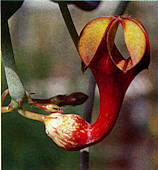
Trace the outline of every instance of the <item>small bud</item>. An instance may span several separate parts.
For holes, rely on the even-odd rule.
[[[50,99],[51,101],[51,103],[53,103],[59,106],[71,105],[73,106],[82,104],[87,100],[88,96],[85,94],[80,92],[76,92],[74,93],[73,93],[69,95],[59,95],[55,96]]]
[[[66,96],[67,95],[59,95],[55,96],[51,98],[50,97],[50,102],[55,104],[59,106],[63,106],[67,104],[65,104]]]
[[[79,92],[75,92],[77,93],[73,93],[71,94],[66,97],[66,101],[67,105],[72,105],[73,106],[82,104],[87,100],[88,96],[86,94]]]
[[[80,92],[77,92],[73,93],[69,95],[59,95],[52,97],[48,99],[32,99],[31,97],[30,101],[28,97],[28,103],[32,104],[36,104],[37,105],[41,103],[43,104],[45,103],[50,104],[54,104],[61,107],[62,106],[68,105],[72,105],[73,106],[82,104],[87,100],[88,96],[85,94]],[[53,105],[51,106],[46,106],[49,107],[53,107]]]

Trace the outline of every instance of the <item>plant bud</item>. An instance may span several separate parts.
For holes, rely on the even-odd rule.
[[[82,148],[86,145],[88,141],[87,130],[89,126],[89,123],[84,120],[83,118],[78,115],[74,114],[68,114],[52,113],[54,114],[50,114],[44,122],[45,123],[46,131],[47,134],[57,145],[65,150],[79,150],[79,149],[82,145]],[[89,133],[90,135],[90,132]]]
[[[52,103],[53,103],[59,106],[71,105],[74,106],[82,104],[87,100],[88,96],[85,94],[80,92],[77,92],[73,93],[69,95],[59,95],[55,96],[50,99]]]
[[[87,100],[88,96],[86,94],[79,92],[75,92],[77,93],[73,93],[67,96],[66,99],[66,104],[68,105],[72,105],[73,106],[82,104]]]

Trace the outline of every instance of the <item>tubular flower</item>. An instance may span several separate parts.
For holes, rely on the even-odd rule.
[[[46,132],[58,146],[66,150],[79,150],[81,149],[99,142],[108,134],[114,125],[118,116],[120,109],[125,93],[131,82],[138,73],[144,69],[148,67],[150,59],[150,46],[148,37],[146,31],[140,23],[134,19],[116,16],[114,17],[104,17],[95,19],[88,23],[83,29],[79,38],[78,47],[78,51],[82,60],[87,67],[90,68],[94,76],[98,86],[100,95],[100,112],[98,118],[94,124],[90,124],[78,115],[74,114],[67,114],[55,113],[51,114],[45,118],[44,123],[46,127]],[[124,59],[122,55],[119,52],[114,42],[116,32],[119,24],[121,24],[123,28],[125,42],[130,55],[128,59]]]

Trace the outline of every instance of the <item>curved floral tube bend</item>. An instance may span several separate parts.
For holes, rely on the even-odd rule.
[[[147,34],[145,30],[141,24],[135,20],[131,18],[115,17],[104,17],[95,19],[88,23],[84,28],[80,36],[78,46],[78,50],[82,60],[91,70],[96,80],[99,89],[100,97],[100,112],[98,118],[94,124],[90,124],[78,115],[72,114],[63,114],[57,113],[49,115],[48,118],[44,122],[46,126],[46,130],[47,134],[51,137],[58,146],[66,150],[79,150],[83,148],[94,144],[100,141],[109,133],[113,126],[118,116],[123,99],[126,91],[131,82],[138,73],[142,70],[148,67],[150,58],[150,47],[148,38]],[[119,24],[122,24],[124,33],[125,40],[130,56],[127,60],[123,58],[117,49],[114,43],[115,35]]]
[[[43,115],[30,112],[25,110],[21,108],[18,108],[19,113],[25,117],[40,121],[44,123],[46,128],[46,132],[58,146],[65,150],[73,151],[74,150],[79,150],[86,147],[97,143],[103,139],[112,129],[116,121],[119,112],[127,89],[134,78],[139,72],[148,67],[150,60],[150,46],[148,37],[146,32],[142,25],[137,21],[131,18],[126,18],[118,16],[113,17],[105,17],[97,18],[88,23],[83,29],[79,38],[78,47],[78,51],[82,60],[87,67],[90,68],[94,76],[99,89],[100,99],[100,112],[98,117],[95,123],[91,124],[85,121],[83,118],[76,114],[62,114],[60,108],[57,106],[50,104],[43,105],[38,103],[37,104],[33,103],[37,107],[45,110],[49,112],[56,112],[49,115]],[[117,29],[119,24],[121,24],[123,28],[124,33],[124,37],[127,48],[130,55],[128,59],[124,59],[117,48],[114,42],[115,37]],[[3,101],[6,94],[4,92]]]

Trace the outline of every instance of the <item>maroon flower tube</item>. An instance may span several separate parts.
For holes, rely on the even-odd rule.
[[[86,25],[82,31],[79,39],[78,48],[79,53],[82,60],[88,68],[90,68],[94,76],[99,89],[100,99],[100,112],[98,118],[94,124],[90,124],[78,115],[74,114],[68,114],[54,113],[48,116],[44,122],[46,126],[46,130],[47,134],[51,137],[58,146],[66,150],[79,150],[81,149],[99,142],[110,132],[115,123],[119,113],[122,103],[124,97],[127,89],[134,78],[139,72],[148,67],[150,59],[150,46],[148,37],[146,32],[142,25],[137,21],[131,18],[125,18],[116,16],[114,17],[104,17],[95,19],[90,22]],[[121,24],[123,28],[125,42],[130,55],[129,59],[124,59],[123,57],[119,52],[114,42],[116,32],[119,24]]]

